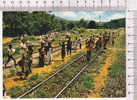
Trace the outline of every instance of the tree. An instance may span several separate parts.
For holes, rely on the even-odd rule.
[[[80,21],[78,23],[78,27],[87,27],[87,23],[88,22],[84,21],[84,19],[80,19]]]
[[[75,27],[74,23],[73,22],[69,22],[67,25],[67,29],[70,30]]]
[[[94,29],[97,28],[96,22],[95,21],[91,21],[89,22],[87,27],[90,28]]]

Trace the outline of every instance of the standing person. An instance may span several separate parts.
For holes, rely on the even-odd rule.
[[[45,50],[46,56],[49,49],[48,42],[48,37],[46,35],[44,42],[45,40],[44,44]]]
[[[87,55],[87,61],[89,62],[91,58],[91,51],[93,47],[93,44],[89,38],[86,42]]]
[[[74,43],[74,50],[77,51],[78,42],[79,42],[77,38],[77,36]]]
[[[26,58],[27,60],[29,73],[33,72],[32,71],[31,69],[32,61],[32,55],[33,53],[32,44],[28,44],[27,47],[27,57]]]
[[[20,65],[23,73],[24,72],[24,68],[25,58],[25,49],[27,48],[25,42],[26,41],[21,40],[20,49],[21,60],[17,63],[19,63],[19,67]]]
[[[50,38],[48,41],[48,50],[47,54],[48,60],[48,64],[52,64],[51,63],[53,59],[52,58],[52,42]]]
[[[108,40],[106,35],[104,35],[104,49],[108,49],[106,47]]]
[[[8,47],[8,59],[5,64],[5,68],[6,66],[9,62],[11,60],[15,61],[14,62],[14,66],[16,67],[16,61],[14,57],[13,56],[14,52],[15,54],[15,49],[13,49],[11,44],[9,44]]]
[[[45,50],[44,45],[45,44],[41,43],[41,46],[39,50],[39,65],[40,67],[44,67],[44,60]]]
[[[115,37],[112,37],[112,46],[114,46],[115,41]]]
[[[43,36],[43,35],[40,35],[39,39],[41,44],[43,41],[44,43]]]
[[[95,48],[97,52],[99,49],[99,38],[98,35],[95,41]]]
[[[93,36],[90,36],[90,42],[93,46],[94,45],[94,41]]]
[[[82,49],[82,34],[79,39],[79,48]]]
[[[6,92],[6,88],[3,82],[3,95],[4,97]]]
[[[112,38],[112,46],[114,46],[115,42],[115,35],[113,31]]]
[[[67,42],[67,55],[70,54],[71,55],[72,46],[72,42],[70,36]]]
[[[68,41],[70,37],[68,36],[70,35],[66,35],[66,41]]]
[[[65,41],[63,39],[61,44],[59,41],[59,45],[60,44],[62,48],[61,49],[61,54],[62,60],[63,62],[66,54],[65,51]]]

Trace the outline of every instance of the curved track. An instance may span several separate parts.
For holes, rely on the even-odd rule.
[[[41,82],[37,84],[37,85],[33,87],[29,90],[24,93],[17,98],[22,98],[26,96],[28,96],[32,94],[35,94],[35,91],[38,89],[44,89],[48,87],[49,88],[45,91],[48,91],[49,94],[45,94],[45,97],[50,97],[48,98],[53,97],[58,98],[69,86],[69,85],[73,83],[73,82],[77,77],[81,75],[81,74],[88,66],[88,64],[86,60],[85,53],[83,54],[74,60],[70,63],[66,65],[50,76]],[[68,71],[72,73],[72,75],[71,76],[67,76],[65,73],[64,75],[65,71]],[[92,62],[96,59],[98,55],[94,56],[90,62]],[[51,91],[53,91],[56,93],[51,93]],[[53,86],[56,84],[56,87]],[[64,80],[65,78],[65,82]]]

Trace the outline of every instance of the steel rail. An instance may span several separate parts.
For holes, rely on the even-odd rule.
[[[79,74],[77,74],[73,77],[71,81],[69,81],[69,83],[62,89],[61,89],[55,97],[56,98],[58,98],[68,87],[80,74],[87,68],[89,63],[88,64],[84,64],[82,69],[77,73]],[[97,57],[97,54],[96,56],[89,62],[93,62]]]
[[[39,83],[35,86],[21,95],[18,97],[16,98],[21,98],[27,95],[32,92],[46,82],[50,79],[52,78],[57,74],[66,68],[68,68],[68,66],[72,64],[78,60],[86,54],[84,52],[83,54],[74,60],[63,67],[53,74],[51,75],[47,78],[41,82]]]

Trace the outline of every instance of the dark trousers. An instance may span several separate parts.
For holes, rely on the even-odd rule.
[[[5,66],[9,63],[10,60],[13,60],[14,62],[15,68],[16,66],[16,61],[13,57],[12,55],[10,56],[8,56],[8,60],[6,61]]]
[[[40,55],[39,60],[39,65],[40,67],[44,67],[44,55]]]
[[[28,64],[29,70],[28,68],[29,72],[32,72],[31,68],[32,62],[32,60],[29,60]]]
[[[82,44],[80,42],[79,46],[81,50],[82,47]]]
[[[87,53],[87,61],[89,62],[91,58],[91,50],[88,50]]]
[[[71,48],[68,48],[67,51],[67,55],[70,54],[71,56]]]
[[[106,49],[107,41],[105,41],[104,44],[104,49]]]
[[[61,53],[62,60],[64,60],[65,56],[65,50],[62,50]]]
[[[114,46],[114,41],[112,41],[112,46]]]
[[[20,61],[18,63],[22,70],[22,74],[24,71],[24,69],[25,57],[22,57]]]

